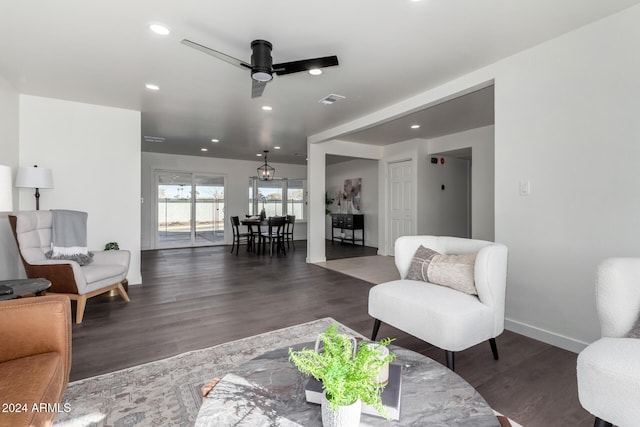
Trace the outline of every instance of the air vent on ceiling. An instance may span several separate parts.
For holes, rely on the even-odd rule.
[[[165,138],[163,137],[148,136],[144,136],[144,140],[147,142],[149,142],[160,143],[165,141]]]
[[[344,96],[339,95],[335,94],[331,94],[319,100],[318,102],[323,104],[330,105],[331,105],[341,100],[346,99],[346,97]]]
[[[295,152],[294,155],[295,156],[300,156],[298,157],[306,156],[306,153],[299,152]]]

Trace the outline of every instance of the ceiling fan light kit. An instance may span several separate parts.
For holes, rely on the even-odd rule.
[[[264,40],[254,40],[251,44],[252,53],[251,60],[251,68],[252,72],[251,77],[260,82],[266,82],[272,80],[272,58],[271,56],[272,44]]]
[[[339,65],[337,56],[331,56],[287,62],[285,63],[273,64],[271,54],[272,48],[272,44],[265,40],[258,39],[251,42],[251,48],[252,52],[250,64],[246,62],[187,39],[183,39],[181,43],[214,57],[229,63],[244,70],[249,69],[251,73],[252,83],[251,98],[261,97],[268,81],[271,81],[274,73],[279,76],[306,71],[317,70],[328,67]]]

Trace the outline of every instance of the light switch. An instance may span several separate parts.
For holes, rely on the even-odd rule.
[[[519,184],[519,195],[522,196],[529,196],[531,192],[530,185],[530,181],[521,181]]]

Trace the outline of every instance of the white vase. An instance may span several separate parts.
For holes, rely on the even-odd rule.
[[[377,375],[373,378],[372,378],[374,382],[382,386],[386,386],[388,384],[389,370],[389,364],[385,363],[380,369]],[[371,343],[367,344],[371,349],[376,347],[380,355],[380,359],[386,358],[389,354],[389,350],[386,346],[381,346],[377,343]]]
[[[326,390],[323,391],[321,407],[322,413],[322,419],[323,427],[358,427],[360,423],[361,411],[361,400],[359,399],[351,405],[345,406],[339,406],[336,412],[332,410],[328,401],[326,398]]]

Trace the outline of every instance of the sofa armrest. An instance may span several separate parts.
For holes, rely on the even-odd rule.
[[[505,301],[506,285],[508,250],[504,244],[493,243],[484,247],[478,251],[475,263],[474,272],[474,280],[479,299],[485,304],[493,309],[497,306],[504,307]]]
[[[108,251],[92,251],[94,254],[93,258],[93,262],[97,264],[114,264],[124,266],[126,266],[127,272],[130,262],[130,251],[126,250],[110,250]]]
[[[70,299],[63,295],[48,295],[40,297],[24,298],[0,302],[0,344],[0,362],[42,353],[55,352],[60,354],[65,365],[64,370],[67,382],[71,366],[71,316]]]

